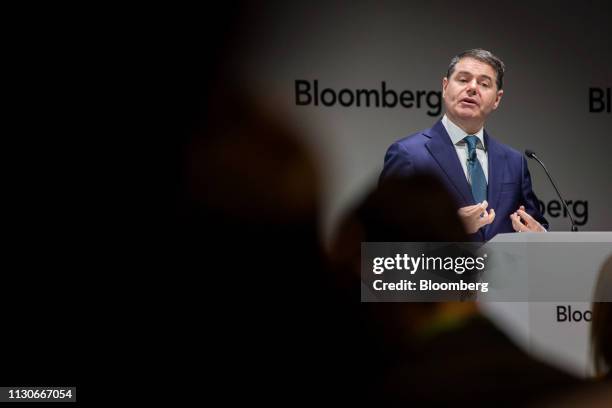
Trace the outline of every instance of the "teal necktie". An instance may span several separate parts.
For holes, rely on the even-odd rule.
[[[480,203],[487,199],[487,183],[484,172],[478,159],[477,158],[476,147],[479,139],[473,135],[469,135],[464,138],[468,146],[468,157],[467,164],[468,176],[471,186],[473,197],[476,203]]]

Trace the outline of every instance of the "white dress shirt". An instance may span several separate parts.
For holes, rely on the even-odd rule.
[[[458,126],[451,121],[445,114],[442,119],[442,123],[448,133],[457,153],[458,157],[463,169],[466,179],[470,182],[468,175],[467,165],[468,155],[468,146],[464,139],[468,134]],[[484,142],[484,133],[482,127],[478,132],[474,134],[478,139],[477,148],[476,147],[477,158],[479,161],[483,170],[483,171],[488,184],[488,156]]]

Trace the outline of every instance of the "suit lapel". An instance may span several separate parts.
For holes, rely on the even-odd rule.
[[[431,139],[425,145],[430,153],[463,199],[465,206],[475,204],[471,191],[455,149],[446,130],[440,120],[427,132]]]
[[[488,180],[488,191],[487,198],[489,203],[489,207],[497,208],[499,203],[501,188],[504,177],[504,173],[506,166],[506,155],[497,142],[490,137],[485,130],[485,135],[484,135],[488,153],[488,171],[489,175]]]
[[[502,182],[504,178],[504,174],[506,167],[506,154],[499,144],[484,131],[484,135],[488,156],[488,188],[487,199],[489,203],[489,208],[498,209],[499,204]],[[485,231],[485,235],[489,235],[487,233],[492,224],[486,226]]]

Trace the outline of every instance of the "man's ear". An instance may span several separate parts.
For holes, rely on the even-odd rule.
[[[503,95],[504,91],[503,90],[499,90],[497,93],[496,100],[493,107],[494,111],[498,107],[501,101],[501,99]]]
[[[445,92],[449,82],[447,77],[444,77],[442,81],[442,95],[444,98]]]

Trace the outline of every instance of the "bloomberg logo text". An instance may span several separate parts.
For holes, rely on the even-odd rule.
[[[360,107],[393,108],[398,107],[419,109],[423,107],[428,108],[426,114],[433,117],[441,114],[442,104],[442,91],[427,90],[399,90],[389,89],[385,81],[381,81],[379,88],[369,89],[364,88],[354,89],[345,88],[338,90],[329,87],[320,89],[318,80],[295,80],[295,103],[299,106],[322,106],[330,107],[339,105],[343,107]]]

